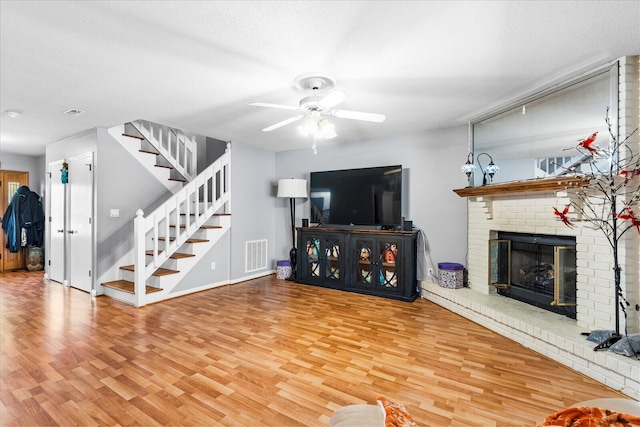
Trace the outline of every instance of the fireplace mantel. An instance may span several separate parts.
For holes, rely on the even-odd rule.
[[[519,181],[485,185],[486,186],[470,187],[452,190],[461,197],[470,197],[497,196],[524,193],[548,191],[562,191],[570,188],[583,187],[587,185],[588,181],[583,178],[577,177],[556,177],[554,178],[549,178]]]

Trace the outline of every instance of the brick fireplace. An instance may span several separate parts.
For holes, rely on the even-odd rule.
[[[483,191],[478,188],[455,190],[458,195],[468,199],[468,231],[467,254],[468,286],[461,289],[446,289],[433,282],[421,282],[422,296],[444,307],[634,398],[640,401],[640,361],[608,351],[593,351],[594,345],[580,334],[598,329],[615,329],[615,298],[612,249],[603,233],[590,227],[588,223],[577,222],[574,228],[569,228],[554,216],[553,207],[562,208],[570,203],[571,187],[580,184],[568,178],[557,179],[526,181],[489,185],[495,190]],[[498,294],[497,286],[491,285],[491,270],[490,240],[499,238],[501,233],[525,233],[564,237],[575,239],[575,319]],[[620,323],[622,334],[626,323],[629,334],[640,331],[640,293],[640,234],[634,232],[626,234],[619,246],[620,261],[622,269],[621,285],[625,298],[632,304],[627,309],[627,321],[621,314]],[[618,91],[618,127],[620,135],[628,135],[640,123],[640,56],[629,56],[620,59]],[[640,151],[640,137],[636,134],[630,142],[633,151]],[[569,212],[569,216],[576,218],[575,212]]]
[[[594,345],[580,333],[598,329],[614,329],[614,297],[611,248],[602,233],[580,223],[573,228],[568,227],[554,217],[553,208],[569,204],[570,191],[557,190],[520,192],[468,198],[468,289],[443,289],[435,283],[422,282],[422,296],[593,378],[636,399],[640,399],[640,361],[606,351],[593,352]],[[575,242],[576,313],[575,320],[563,314],[552,313],[544,309],[499,294],[497,287],[492,284],[490,241],[506,234],[520,233],[568,238]],[[638,277],[638,237],[629,233],[629,238],[622,244],[621,255],[626,261],[624,267],[623,288],[628,288],[627,298],[635,302],[637,298],[633,294]],[[638,313],[631,307],[628,311],[629,333],[638,332]]]
[[[577,325],[587,330],[602,329],[613,329],[615,318],[612,264],[612,250],[604,235],[599,230],[594,230],[586,224],[579,224],[573,228],[568,227],[554,217],[552,208],[569,204],[569,194],[565,191],[555,191],[472,198],[469,202],[469,260],[468,264],[470,288],[486,294],[495,293],[495,288],[486,283],[489,276],[489,239],[498,239],[501,232],[509,232],[543,234],[548,236],[569,237],[575,239],[576,251],[576,319]],[[638,277],[632,266],[623,269],[626,273],[623,278],[623,283],[633,283]],[[621,255],[624,260],[627,251],[634,248],[631,241],[628,245],[622,244]],[[637,328],[637,317],[629,319],[632,329]]]

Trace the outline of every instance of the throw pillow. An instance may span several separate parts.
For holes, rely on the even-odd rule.
[[[401,402],[383,396],[379,396],[377,400],[380,405],[385,409],[385,427],[417,427],[417,426],[412,417]]]

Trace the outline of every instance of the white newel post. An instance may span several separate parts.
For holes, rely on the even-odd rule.
[[[144,296],[146,295],[145,276],[145,241],[144,218],[144,212],[140,209],[138,209],[134,221],[134,237],[135,241],[134,246],[135,257],[134,266],[134,281],[135,303],[136,307],[144,306]]]

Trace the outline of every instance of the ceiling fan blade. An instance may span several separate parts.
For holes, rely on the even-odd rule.
[[[321,106],[327,109],[329,109],[341,103],[346,99],[346,93],[340,90],[334,90],[322,98],[318,103]]]
[[[296,106],[292,106],[277,104],[266,103],[258,102],[248,104],[251,106],[265,107],[274,108],[284,109],[293,110],[297,110],[300,108]]]
[[[264,132],[269,132],[276,129],[299,120],[305,116],[303,115],[298,115],[282,121],[261,130]]]
[[[343,110],[335,110],[332,114],[337,117],[342,118],[360,120],[380,123],[381,122],[385,121],[386,117],[384,114],[369,113],[363,112]]]

